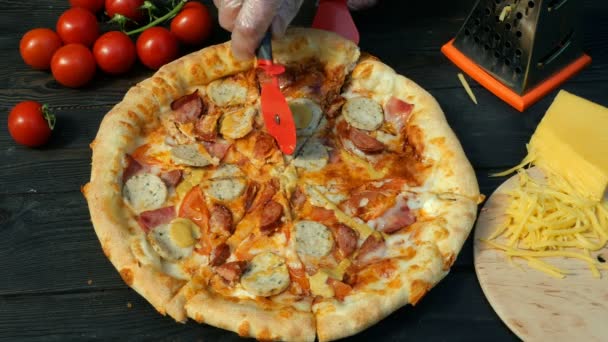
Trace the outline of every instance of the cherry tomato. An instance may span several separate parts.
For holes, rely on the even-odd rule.
[[[93,49],[93,53],[98,66],[105,72],[111,74],[120,74],[128,71],[132,66],[136,59],[136,51],[135,46],[131,39],[125,33],[118,31],[111,31],[102,35],[95,43]]]
[[[96,13],[98,12],[103,8],[104,4],[104,0],[69,0],[71,7],[79,7],[84,8],[92,12],[92,13]]]
[[[99,29],[96,17],[89,11],[82,8],[77,7],[66,10],[60,17],[55,29],[65,44],[78,43],[88,46],[92,45],[99,35]]]
[[[136,43],[137,53],[141,62],[150,69],[158,69],[163,65],[175,59],[178,55],[178,41],[169,30],[161,27],[152,27],[145,30],[138,38]]]
[[[105,6],[107,14],[111,19],[116,14],[120,14],[134,21],[139,24],[141,24],[144,18],[144,11],[140,7],[144,4],[144,0],[105,0]]]
[[[45,106],[35,101],[23,101],[16,105],[11,111],[8,117],[8,126],[9,132],[13,139],[18,143],[26,146],[33,147],[40,146],[47,142],[50,136],[55,123],[55,116],[48,112]]]
[[[25,63],[37,69],[48,69],[53,55],[63,44],[61,38],[52,30],[45,28],[37,28],[27,32],[22,38],[20,42],[20,53]]]
[[[192,5],[179,13],[171,22],[170,28],[172,32],[181,43],[192,45],[199,45],[210,36],[212,25],[212,20],[208,10],[201,3],[201,6],[194,6]]]
[[[69,44],[60,48],[54,55],[51,62],[51,69],[54,77],[61,85],[77,88],[87,83],[94,77],[96,66],[94,56],[88,48],[80,44]]]
[[[198,1],[194,1],[196,0],[192,1],[188,1],[182,8],[182,11],[189,8],[202,8],[206,10],[207,9],[205,5]]]

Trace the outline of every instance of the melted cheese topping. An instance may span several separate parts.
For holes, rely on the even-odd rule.
[[[319,271],[309,278],[310,289],[313,295],[320,296],[327,298],[330,298],[334,296],[334,292],[333,287],[326,283],[329,277],[327,273],[321,270]]]
[[[329,200],[322,194],[318,190],[311,186],[307,187],[307,191],[320,200],[322,207],[328,210],[332,210],[339,221],[354,229],[358,231],[361,239],[365,239],[374,232],[369,226],[361,221],[354,218],[348,215],[339,209],[336,204],[333,203]]]
[[[512,198],[506,212],[507,219],[485,242],[495,248],[502,250],[510,257],[520,257],[526,260],[529,266],[558,278],[566,277],[567,272],[540,260],[545,257],[564,257],[578,259],[587,263],[594,277],[600,278],[599,268],[608,269],[608,265],[602,264],[588,255],[592,252],[603,248],[608,240],[608,203],[591,201],[579,195],[571,185],[557,174],[548,173],[547,184],[534,180],[524,169],[518,169],[518,186],[508,193]],[[503,237],[504,244],[492,241]]]
[[[348,162],[353,165],[357,166],[361,168],[367,172],[371,180],[381,179],[385,177],[387,173],[387,171],[385,168],[378,170],[371,165],[371,164],[364,160],[351,154],[347,151],[343,149],[340,150],[340,155],[343,160]]]

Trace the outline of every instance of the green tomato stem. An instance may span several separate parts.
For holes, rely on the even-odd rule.
[[[158,9],[153,3],[149,1],[145,1],[143,5],[139,8],[146,11],[148,15],[149,20],[152,21],[158,18],[154,15],[154,12],[158,10]]]
[[[175,15],[180,11],[187,1],[188,0],[181,0],[172,10],[163,16],[158,18],[155,20],[146,25],[131,31],[125,33],[128,35],[132,35],[140,33],[151,27],[153,27],[171,18]]]
[[[56,122],[56,116],[50,112],[50,111],[47,105],[45,104],[44,104],[41,109],[44,118],[47,122],[50,129],[53,130],[55,126]]]
[[[107,22],[110,23],[117,23],[122,31],[124,31],[128,22],[133,22],[131,23],[137,24],[138,23],[133,20],[128,18],[127,17],[120,14],[116,14]]]

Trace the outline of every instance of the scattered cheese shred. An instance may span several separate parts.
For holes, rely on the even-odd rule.
[[[467,93],[473,102],[477,105],[478,103],[476,98],[464,76],[462,73],[458,73],[458,77],[464,88]]]
[[[357,165],[366,171],[372,180],[376,180],[384,178],[388,171],[384,168],[380,169],[376,169],[376,168],[366,161],[348,152],[344,149],[340,149],[340,155],[342,159],[347,161],[352,164]]]
[[[564,278],[568,273],[538,258],[563,257],[581,260],[586,263],[595,279],[601,277],[600,269],[608,269],[608,265],[599,262],[591,253],[603,249],[608,241],[608,203],[592,201],[580,195],[571,184],[558,174],[545,171],[546,179],[538,181],[531,177],[525,167],[535,159],[529,155],[520,165],[508,171],[517,171],[518,186],[506,193],[512,198],[506,210],[506,219],[487,240],[481,240],[494,248],[504,251],[509,258],[516,257],[524,259],[530,267],[557,278]],[[501,239],[504,243],[496,242]]]
[[[511,5],[508,5],[504,7],[499,16],[499,21],[502,22],[507,18],[511,11],[512,10]]]
[[[343,223],[356,230],[357,230],[363,240],[375,232],[371,227],[364,223],[356,220],[352,217],[348,215],[338,208],[337,205],[332,202],[328,199],[320,192],[316,189],[311,186],[306,189],[312,193],[319,199],[323,201],[323,206],[325,209],[333,211],[335,215],[339,222]]]

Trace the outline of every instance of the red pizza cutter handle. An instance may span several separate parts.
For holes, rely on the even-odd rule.
[[[261,107],[266,129],[276,140],[281,150],[287,154],[291,154],[295,151],[296,141],[296,131],[292,113],[286,100],[279,87],[277,76],[283,73],[285,69],[283,65],[273,63],[271,41],[271,35],[269,30],[264,37],[257,52],[258,61],[257,66],[264,71],[268,79],[262,82],[261,87]]]
[[[257,64],[258,68],[263,69],[268,76],[277,76],[283,73],[285,69],[283,65],[273,63],[272,47],[271,42],[271,35],[270,31],[267,31],[261,42],[259,47],[257,51]]]

